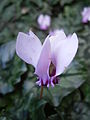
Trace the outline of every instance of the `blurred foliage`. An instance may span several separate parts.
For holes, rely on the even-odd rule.
[[[89,73],[90,65],[90,23],[84,24],[81,22],[82,20],[81,12],[85,6],[90,6],[90,0],[17,0],[0,0],[0,120],[89,120],[90,118],[90,71]],[[33,75],[34,69],[32,66],[26,64],[17,56],[15,52],[15,48],[16,38],[19,31],[26,32],[31,28],[41,40],[43,42],[49,31],[49,30],[45,31],[41,31],[37,23],[37,17],[42,13],[50,15],[52,19],[52,23],[50,29],[64,29],[66,34],[76,32],[79,38],[79,49],[76,58],[65,72],[65,73],[60,76],[60,80],[58,85],[53,88],[44,88],[43,95],[40,100],[40,87],[36,86],[35,83],[37,78]]]

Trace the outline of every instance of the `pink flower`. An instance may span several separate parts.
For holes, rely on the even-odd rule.
[[[53,35],[48,35],[45,40],[45,41],[42,45],[38,37],[31,31],[30,30],[29,35],[21,32],[20,31],[17,37],[16,48],[16,52],[19,57],[27,63],[33,65],[35,69],[35,73],[38,77],[38,81],[35,83],[38,84],[40,86],[45,86],[49,87],[50,85],[53,86],[58,83],[58,81],[57,76],[58,76],[63,73],[65,69],[66,69],[73,59],[77,51],[78,47],[78,39],[76,34],[74,32],[72,35],[68,36],[66,36],[63,30],[59,30],[58,32]]]
[[[51,23],[51,17],[50,16],[41,14],[38,18],[38,20],[37,20],[41,30],[47,30]]]
[[[82,14],[82,18],[83,16],[82,21],[84,23],[88,23],[86,22],[90,21],[90,7],[85,7],[81,14]]]

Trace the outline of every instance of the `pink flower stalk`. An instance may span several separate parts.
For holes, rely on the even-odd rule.
[[[63,73],[65,69],[66,69],[73,59],[77,51],[78,47],[78,39],[76,34],[74,32],[72,35],[68,36],[66,36],[63,30],[60,30],[53,35],[48,35],[45,40],[43,44],[43,46],[41,43],[38,37],[31,31],[27,34],[20,32],[19,33],[17,37],[16,48],[16,52],[19,57],[27,63],[33,65],[35,69],[35,73],[38,77],[38,81],[35,83],[40,86],[45,86],[49,87],[51,85],[53,88],[54,86],[54,85],[58,83],[58,81],[57,76],[58,76]]]
[[[85,7],[81,14],[82,14],[82,18],[83,16],[82,21],[84,23],[88,23],[86,22],[90,21],[90,7]]]
[[[51,17],[50,16],[41,14],[38,18],[37,21],[39,25],[41,30],[47,30],[51,23]]]

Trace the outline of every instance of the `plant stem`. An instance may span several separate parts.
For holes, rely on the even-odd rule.
[[[42,98],[43,90],[43,86],[41,86],[41,88],[40,99]]]

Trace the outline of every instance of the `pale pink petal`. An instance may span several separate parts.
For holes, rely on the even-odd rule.
[[[63,30],[57,30],[53,31],[53,34],[49,37],[51,45],[51,50],[54,50],[59,43],[66,38],[66,36]]]
[[[51,19],[50,16],[41,14],[38,18],[37,21],[41,30],[47,30],[51,23]]]
[[[38,24],[41,25],[43,21],[44,17],[43,14],[40,14],[40,15],[37,20]]]
[[[90,14],[89,16],[87,12],[83,17],[82,20],[83,23],[87,23],[89,20]]]
[[[78,47],[78,39],[76,34],[74,33],[73,35],[68,37],[59,44],[55,50],[54,55],[55,65],[56,63],[55,67],[56,65],[56,76],[62,74],[60,73],[64,73],[63,72],[68,65],[70,64],[74,57],[77,51]]]
[[[29,35],[21,32],[20,31],[17,37],[16,46],[16,52],[19,57],[26,62],[26,63],[31,64],[35,67],[36,67],[40,54],[42,47],[41,43],[37,36],[32,32],[30,30]]]
[[[65,41],[66,36],[63,30],[57,30],[53,31],[53,34],[49,37],[51,46],[51,51],[52,61],[54,65],[55,63],[54,58],[55,50],[59,43],[60,44],[64,39]]]
[[[48,28],[50,26],[51,22],[51,17],[47,15],[45,15],[44,22],[44,23]]]
[[[40,56],[37,66],[35,70],[35,75],[36,73],[39,77],[40,78],[43,80],[44,83],[47,79],[48,73],[47,75],[49,65],[51,60],[50,58],[51,56],[51,49],[50,42],[48,38],[49,37],[47,37],[43,45],[43,46]]]
[[[81,13],[83,16],[87,13],[87,7],[85,7]]]
[[[82,13],[82,22],[84,23],[88,23],[86,22],[90,21],[90,7],[85,7],[82,12],[81,15]]]

